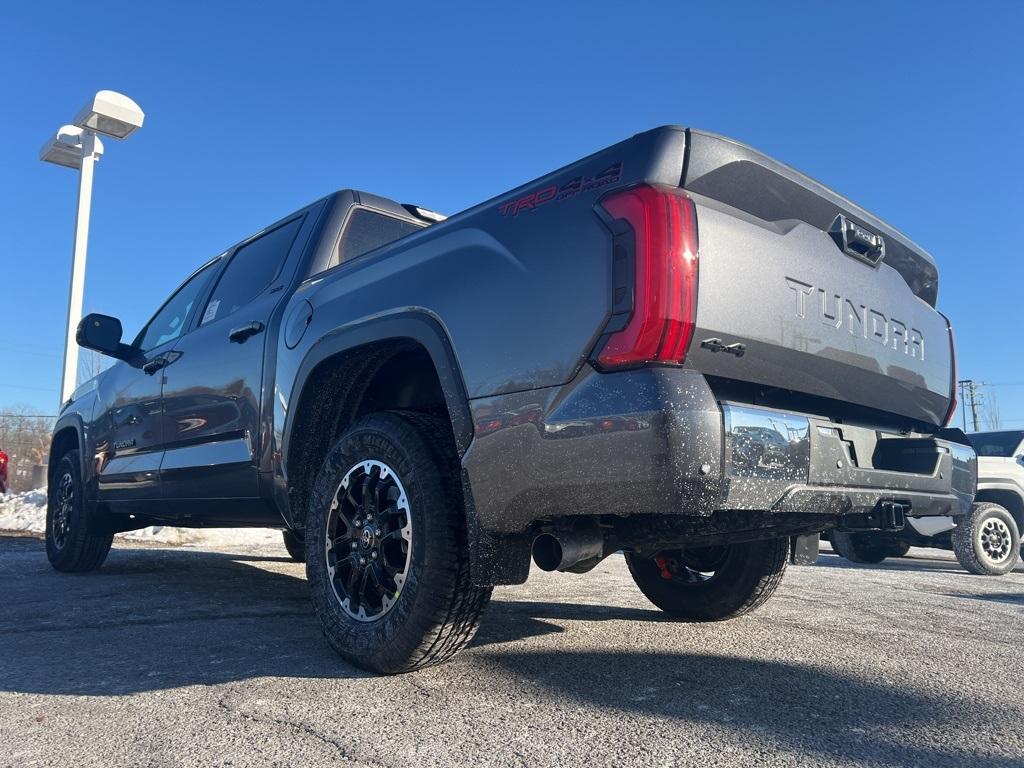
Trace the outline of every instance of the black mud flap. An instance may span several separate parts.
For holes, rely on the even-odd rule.
[[[798,536],[794,536],[790,538],[790,563],[794,565],[812,565],[818,558],[819,552],[820,534],[814,533]]]
[[[462,474],[466,514],[466,537],[469,553],[471,579],[476,587],[491,587],[497,585],[516,585],[525,583],[529,575],[533,537],[526,532],[503,535],[492,534],[482,529],[475,510],[467,474],[464,468]]]

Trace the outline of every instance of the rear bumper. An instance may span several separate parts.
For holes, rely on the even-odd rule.
[[[837,423],[818,416],[792,413],[722,402],[724,432],[723,479],[723,508],[834,514],[866,514],[889,502],[903,504],[907,515],[921,516],[966,514],[975,494],[977,468],[975,452],[967,445],[928,435],[905,435]]]
[[[957,515],[967,513],[976,489],[976,458],[972,449],[954,438],[889,434],[871,429],[833,423],[827,418],[718,401],[701,373],[665,367],[603,375],[587,367],[567,386],[472,400],[475,435],[463,463],[479,523],[484,530],[509,533],[523,530],[536,519],[561,516],[655,514],[706,517],[720,510],[847,515],[867,514],[887,504],[900,504],[908,516]]]

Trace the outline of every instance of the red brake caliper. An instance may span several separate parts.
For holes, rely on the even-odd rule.
[[[673,576],[669,568],[667,560],[664,555],[656,555],[654,560],[659,569],[661,577],[666,580],[672,580]]]

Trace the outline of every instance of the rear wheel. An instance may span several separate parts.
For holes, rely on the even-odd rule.
[[[888,542],[871,533],[856,533],[833,531],[830,537],[832,547],[837,554],[852,562],[860,564],[875,564],[880,563],[888,557],[897,556]]]
[[[94,570],[102,565],[111,547],[113,533],[101,526],[90,514],[81,477],[79,450],[72,450],[65,454],[58,463],[49,483],[46,530],[46,550],[49,561],[56,570],[67,572],[78,572]]]
[[[298,531],[288,530],[284,530],[282,534],[284,546],[292,560],[299,563],[304,563],[306,559],[304,535]]]
[[[785,538],[728,545],[662,551],[651,557],[643,557],[633,554],[626,554],[627,564],[634,581],[649,600],[666,613],[689,621],[714,621],[732,618],[753,610],[768,600],[782,580],[789,554],[789,539]]]
[[[967,571],[979,575],[1003,575],[1013,570],[1020,557],[1020,534],[1012,515],[1000,505],[988,502],[973,503],[970,514],[959,520],[952,532],[953,551],[958,561]]]
[[[389,412],[370,415],[359,421],[331,448],[318,475],[305,529],[308,577],[314,606],[326,638],[339,654],[356,665],[382,673],[406,672],[444,661],[470,643],[492,590],[474,585],[470,577],[468,545],[457,458],[447,422],[413,413]]]

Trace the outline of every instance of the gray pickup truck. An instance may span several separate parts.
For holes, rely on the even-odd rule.
[[[56,422],[49,467],[48,556],[58,570],[99,568],[116,532],[148,525],[281,527],[293,555],[305,561],[314,606],[330,644],[356,665],[392,674],[448,659],[471,640],[495,584],[523,583],[533,560],[541,569],[583,573],[620,549],[640,590],[659,608],[682,620],[709,621],[737,616],[763,603],[778,586],[789,558],[807,557],[823,530],[892,530],[914,517],[965,515],[975,494],[976,456],[962,432],[946,428],[953,406],[954,356],[950,324],[936,309],[938,274],[933,258],[890,226],[806,176],[735,141],[680,127],[662,127],[631,138],[449,218],[353,190],[333,193],[224,251],[194,272],[129,343],[115,317],[90,314],[79,326],[78,342],[120,361],[76,391]]]

